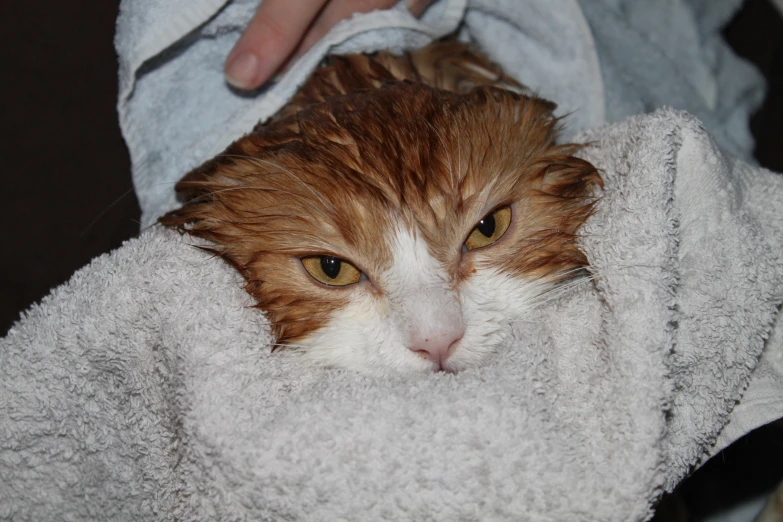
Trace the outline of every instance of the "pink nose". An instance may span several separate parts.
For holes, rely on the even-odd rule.
[[[464,327],[460,326],[458,327],[449,328],[439,332],[428,335],[417,335],[412,338],[408,348],[412,351],[427,358],[440,366],[451,356],[455,346],[462,338],[464,334]]]

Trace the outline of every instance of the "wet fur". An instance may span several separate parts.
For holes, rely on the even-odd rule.
[[[537,98],[462,45],[450,41],[399,58],[389,54],[332,58],[279,114],[185,177],[176,188],[188,202],[160,219],[163,224],[214,242],[213,250],[238,269],[247,281],[246,288],[269,318],[278,341],[310,351],[320,363],[383,372],[390,370],[429,370],[432,366],[406,350],[406,321],[427,321],[408,316],[409,300],[404,293],[429,285],[434,289],[416,301],[453,308],[465,323],[466,333],[446,369],[458,370],[479,364],[507,339],[511,322],[536,297],[589,262],[576,244],[579,227],[590,214],[600,178],[594,166],[574,156],[578,146],[555,144],[559,121],[552,116],[553,104]],[[314,281],[301,266],[301,256],[330,254],[350,261],[367,275],[367,280],[347,288],[329,288]],[[489,211],[507,205],[512,207],[512,225],[498,243],[469,252],[460,251],[469,233]],[[408,271],[421,272],[421,281],[409,280],[398,271],[404,257]]]

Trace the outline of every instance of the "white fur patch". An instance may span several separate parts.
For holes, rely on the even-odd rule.
[[[478,269],[468,280],[458,284],[439,261],[433,257],[421,235],[404,227],[398,227],[390,241],[393,257],[390,269],[383,273],[369,275],[379,292],[372,292],[367,285],[358,284],[352,294],[350,304],[334,313],[331,321],[302,341],[306,358],[320,365],[346,368],[376,375],[399,372],[438,370],[438,365],[413,350],[425,340],[457,338],[450,356],[443,365],[445,370],[456,371],[480,365],[493,353],[508,343],[512,326],[533,304],[544,289],[541,284],[502,274],[494,269]]]

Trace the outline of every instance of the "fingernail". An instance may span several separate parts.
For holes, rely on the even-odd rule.
[[[226,80],[233,86],[240,89],[252,89],[256,87],[255,82],[259,72],[259,61],[256,55],[244,50],[230,60],[225,69]]]
[[[406,6],[408,10],[413,16],[418,17],[423,12],[423,8],[426,4],[421,2],[418,0],[406,0]]]

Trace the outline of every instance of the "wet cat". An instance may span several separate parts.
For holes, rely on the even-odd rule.
[[[512,324],[548,290],[589,264],[576,242],[579,228],[591,212],[601,177],[591,164],[574,156],[579,146],[555,144],[559,121],[553,116],[554,105],[531,94],[484,58],[460,43],[447,40],[399,57],[388,53],[330,57],[279,113],[230,146],[227,150],[187,175],[176,187],[187,202],[161,219],[162,224],[214,242],[213,250],[239,270],[247,282],[246,288],[269,318],[278,341],[320,364],[382,374],[389,372],[458,371],[479,365],[508,341]]]

